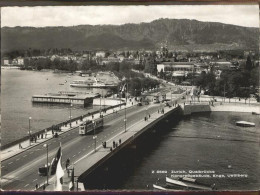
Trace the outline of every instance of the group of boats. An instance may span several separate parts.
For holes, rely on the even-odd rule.
[[[153,184],[153,188],[157,190],[170,191],[175,191],[192,190],[205,190],[209,191],[212,190],[216,190],[215,185],[216,184],[211,185],[211,186],[204,184],[200,183],[195,179],[187,177],[177,178],[179,179],[174,179],[167,177],[166,178],[166,184],[162,185],[157,184]]]

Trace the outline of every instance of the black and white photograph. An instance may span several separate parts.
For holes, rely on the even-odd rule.
[[[139,5],[135,4],[113,5],[5,6],[1,7],[1,191],[35,191],[39,192],[60,191],[97,191],[95,190],[165,192],[194,191],[259,191],[260,181],[260,85],[259,76],[259,4],[255,3],[246,4],[203,4]]]

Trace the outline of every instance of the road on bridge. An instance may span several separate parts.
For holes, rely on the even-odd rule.
[[[65,162],[69,157],[72,163],[84,156],[86,154],[94,149],[93,135],[80,136],[78,132],[78,128],[75,128],[62,134],[57,138],[53,138],[49,140],[1,162],[2,186],[2,190],[34,190],[35,186],[45,182],[47,177],[38,176],[38,168],[44,166],[46,163],[46,148],[43,147],[44,144],[48,144],[49,154],[49,164],[55,155],[60,144],[62,145],[62,164],[65,168]],[[116,113],[111,114],[104,117],[104,128],[99,131],[96,131],[97,139],[97,147],[103,142],[113,137],[124,130],[125,126],[124,119],[125,112],[124,109]],[[127,128],[141,120],[144,120],[144,116],[148,113],[158,112],[157,111],[161,105],[159,104],[150,104],[152,105],[140,106],[135,106],[131,107],[126,110],[127,120]]]

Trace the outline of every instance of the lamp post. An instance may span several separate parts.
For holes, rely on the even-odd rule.
[[[48,185],[48,181],[49,169],[50,169],[52,168],[48,166],[48,144],[47,144],[42,145],[46,148],[47,154],[46,163],[47,161],[47,167],[46,171],[47,169],[47,175],[46,173],[47,182],[46,180],[47,183],[46,184]]]
[[[29,117],[29,132],[28,130],[29,138],[29,147],[31,144],[31,127],[30,122],[32,118],[33,117]]]
[[[92,121],[93,125],[93,134],[94,146],[94,150],[96,153],[96,142],[97,136],[95,134],[95,125],[96,125],[94,120]]]
[[[224,103],[225,101],[225,83],[224,85]]]
[[[173,106],[172,97],[172,88],[170,88],[171,98],[171,106]]]
[[[125,106],[125,110],[124,108],[125,112],[125,116],[124,120],[125,126],[125,133],[126,131],[126,120],[127,122],[126,113],[126,104]]]
[[[127,98],[128,84],[126,84],[127,89],[126,90],[125,98],[126,100],[125,107],[124,111],[125,109],[125,116],[124,120],[125,126],[125,133],[126,131],[126,120],[127,122],[126,113],[127,99]]]
[[[100,119],[101,117],[101,99],[103,95],[103,91],[102,90],[102,95],[100,97]]]
[[[71,102],[70,107],[70,127],[72,127],[71,120],[72,116],[71,115],[71,111],[73,104]]]

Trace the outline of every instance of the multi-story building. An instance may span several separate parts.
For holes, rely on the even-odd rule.
[[[166,72],[171,73],[173,77],[182,77],[187,76],[188,73],[196,72],[197,70],[194,64],[195,63],[185,62],[164,62],[162,63],[157,65],[157,71],[158,73],[162,71],[162,72]]]

